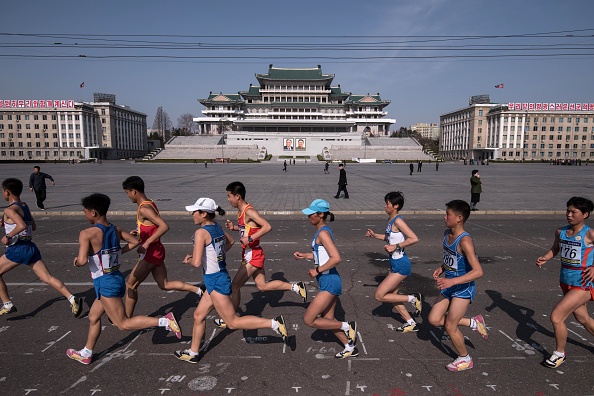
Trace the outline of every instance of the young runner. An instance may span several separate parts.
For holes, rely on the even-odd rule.
[[[177,351],[173,354],[179,359],[191,363],[197,363],[199,359],[199,350],[205,331],[206,317],[214,307],[229,329],[258,329],[271,328],[281,335],[286,344],[288,335],[284,319],[281,314],[273,319],[260,318],[255,316],[238,316],[231,299],[232,288],[231,280],[226,268],[226,253],[232,246],[234,242],[230,235],[215,221],[215,212],[224,215],[224,211],[211,198],[199,198],[194,205],[186,206],[186,210],[191,213],[194,223],[200,227],[193,236],[194,249],[192,254],[185,257],[183,263],[203,268],[203,279],[206,289],[195,311],[191,348],[181,351]]]
[[[475,281],[484,274],[475,252],[473,240],[464,229],[464,224],[470,215],[470,207],[467,202],[460,200],[454,200],[446,203],[446,213],[444,220],[447,229],[444,234],[443,245],[443,265],[434,271],[433,276],[441,292],[431,310],[428,317],[430,324],[434,326],[444,326],[459,356],[445,368],[454,372],[473,368],[473,362],[464,343],[464,338],[458,326],[466,326],[479,332],[485,341],[489,338],[482,314],[469,319],[464,316],[476,293]],[[440,276],[445,273],[445,278]]]
[[[396,329],[401,332],[416,332],[420,329],[403,304],[407,301],[415,306],[415,316],[420,316],[422,309],[422,293],[413,293],[409,295],[398,294],[398,290],[405,279],[412,274],[411,263],[405,252],[404,248],[416,244],[419,240],[415,233],[410,229],[399,213],[404,204],[404,198],[402,192],[389,192],[384,198],[385,204],[384,208],[389,217],[389,222],[384,233],[380,234],[368,229],[366,233],[367,237],[379,239],[386,242],[384,249],[389,254],[390,262],[390,272],[377,288],[375,294],[376,301],[391,303],[406,323]]]
[[[2,197],[10,204],[5,209],[0,222],[0,227],[4,226],[4,234],[1,239],[1,243],[7,246],[5,253],[0,259],[0,297],[3,304],[0,310],[0,316],[12,313],[17,311],[10,298],[7,287],[1,276],[19,265],[28,265],[39,279],[66,297],[71,306],[72,314],[76,317],[81,313],[83,297],[76,298],[67,288],[62,281],[52,276],[41,257],[40,251],[32,239],[32,234],[36,227],[36,223],[32,216],[28,205],[20,199],[24,184],[19,180],[14,178],[7,178],[2,183]]]
[[[548,368],[558,368],[566,359],[565,349],[567,341],[568,332],[565,321],[571,313],[584,327],[590,334],[594,335],[594,320],[589,316],[586,305],[588,301],[594,300],[594,269],[593,265],[594,247],[594,230],[584,223],[594,209],[594,204],[591,200],[580,197],[572,197],[567,203],[566,219],[569,224],[556,230],[553,246],[547,253],[536,260],[536,265],[540,268],[550,259],[561,253],[560,286],[564,296],[551,312],[550,319],[554,327],[556,347],[552,354],[543,364]]]
[[[74,258],[74,267],[81,267],[88,264],[96,294],[96,299],[92,305],[89,314],[89,331],[86,346],[82,350],[67,349],[67,356],[83,364],[91,364],[93,350],[101,333],[101,317],[105,312],[119,330],[127,331],[144,329],[159,326],[175,333],[180,340],[182,333],[172,312],[160,318],[144,316],[127,317],[122,299],[125,292],[125,282],[120,270],[120,255],[134,248],[138,242],[134,236],[109,223],[106,216],[110,203],[110,198],[103,194],[93,194],[82,199],[82,204],[86,218],[92,226],[80,232],[79,237],[79,249],[78,256]],[[120,248],[120,240],[128,242],[124,248]]]
[[[272,228],[268,222],[249,204],[245,201],[246,191],[245,187],[242,183],[237,181],[229,184],[226,189],[227,193],[227,198],[231,206],[238,209],[238,220],[235,226],[231,220],[226,220],[226,228],[230,230],[238,230],[240,235],[240,241],[242,245],[242,260],[241,265],[233,280],[232,286],[233,290],[232,299],[235,310],[239,307],[241,297],[240,288],[252,277],[259,291],[268,291],[277,290],[292,291],[300,295],[305,303],[307,299],[307,291],[304,282],[291,283],[278,280],[266,281],[264,266],[264,252],[260,245],[260,238],[269,232]],[[215,324],[221,328],[225,327],[225,320],[215,319]]]
[[[314,260],[314,268],[308,270],[309,277],[317,279],[319,286],[319,292],[309,305],[304,315],[304,323],[308,326],[318,329],[331,330],[344,346],[344,350],[336,354],[335,357],[341,359],[358,356],[358,350],[356,346],[357,336],[357,325],[356,321],[342,322],[335,319],[334,315],[339,296],[342,294],[342,282],[336,267],[342,260],[334,242],[334,236],[326,221],[334,221],[334,216],[330,211],[330,204],[326,201],[318,198],[312,202],[308,208],[301,211],[308,216],[309,223],[318,229],[311,242],[312,253],[294,252],[295,259],[305,259]]]
[[[126,305],[126,314],[131,318],[138,300],[138,286],[151,274],[161,290],[176,290],[196,293],[200,297],[204,289],[203,284],[199,287],[180,281],[170,281],[167,277],[167,270],[165,266],[165,249],[160,239],[169,229],[167,223],[160,217],[159,212],[154,202],[148,199],[144,192],[145,188],[144,182],[139,176],[130,176],[122,184],[124,190],[132,202],[138,204],[137,215],[137,229],[131,233],[138,237],[140,244],[137,249],[139,260],[133,269],[127,280]]]

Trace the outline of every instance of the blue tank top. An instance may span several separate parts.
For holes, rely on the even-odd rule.
[[[314,236],[312,242],[312,250],[314,258],[314,263],[316,268],[325,264],[329,260],[329,256],[324,246],[321,244],[315,243],[321,231],[323,230],[327,231],[330,235],[334,242],[333,234],[329,226],[325,225],[318,230]],[[335,266],[329,270],[324,271],[320,274],[339,274]]]
[[[120,242],[117,235],[115,226],[111,224],[108,227],[101,224],[95,224],[94,226],[100,229],[103,233],[103,242],[100,250],[88,256],[88,264],[93,280],[106,274],[118,271],[120,267],[120,259],[121,251]]]
[[[447,244],[447,237],[452,233],[449,230],[444,237],[443,244],[443,261],[442,268],[444,269],[446,278],[453,278],[462,276],[469,272],[472,268],[468,262],[466,257],[462,253],[458,252],[458,246],[461,239],[465,236],[471,236],[466,232],[464,232],[457,237],[452,244]]]
[[[221,227],[218,223],[201,226],[211,235],[211,242],[204,247],[203,255],[201,259],[202,260],[203,274],[213,274],[219,272],[227,272],[226,267],[226,237]]]
[[[584,283],[582,278],[583,270],[593,265],[593,261],[594,245],[587,245],[585,242],[586,235],[591,228],[586,225],[584,225],[580,232],[573,236],[568,236],[567,233],[571,226],[567,225],[561,229],[559,237],[559,249],[561,262],[560,277],[560,282],[568,285],[582,287],[593,287],[594,285],[592,282]]]

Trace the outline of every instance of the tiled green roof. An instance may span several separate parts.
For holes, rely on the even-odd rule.
[[[241,95],[237,94],[224,94],[220,93],[216,94],[211,93],[207,99],[199,99],[198,101],[201,103],[216,102],[221,103],[238,102],[242,101]]]
[[[387,104],[391,102],[387,100],[382,100],[380,96],[378,95],[351,95],[349,98],[348,102],[351,103],[372,104]]]
[[[256,78],[259,80],[263,79],[280,80],[332,80],[335,76],[332,74],[322,74],[321,67],[315,68],[276,68],[271,65],[267,74],[256,74]]]
[[[260,94],[259,89],[261,88],[258,86],[254,86],[250,85],[250,87],[248,91],[244,91],[240,92],[241,95],[254,96],[259,96]]]

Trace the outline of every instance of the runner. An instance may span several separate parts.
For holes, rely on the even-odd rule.
[[[231,220],[226,220],[226,228],[230,230],[238,230],[240,235],[240,241],[242,245],[242,263],[232,282],[233,293],[231,297],[236,311],[239,307],[241,296],[241,287],[252,277],[258,289],[263,292],[277,290],[292,291],[300,295],[304,303],[307,301],[307,291],[304,282],[291,283],[278,280],[266,281],[264,266],[264,252],[260,245],[260,238],[269,232],[273,227],[249,204],[245,201],[246,189],[242,183],[237,181],[229,184],[226,188],[228,200],[231,206],[238,209],[238,220],[235,226]],[[220,319],[215,319],[215,323],[218,327],[225,328],[225,322]]]
[[[594,269],[593,265],[594,243],[594,230],[583,223],[594,209],[594,204],[591,200],[580,197],[572,197],[567,203],[566,217],[569,224],[556,230],[553,246],[547,253],[536,260],[536,265],[540,268],[549,260],[561,252],[560,286],[564,296],[549,315],[554,328],[556,347],[550,357],[544,361],[544,365],[549,368],[558,368],[566,359],[565,349],[567,341],[568,332],[565,321],[572,312],[574,316],[590,334],[594,335],[594,320],[589,316],[586,305],[588,301],[594,300]]]
[[[286,325],[282,314],[272,319],[267,319],[254,316],[238,316],[232,302],[231,296],[232,290],[231,280],[226,268],[226,253],[234,243],[233,239],[222,228],[215,220],[215,212],[224,215],[224,211],[211,198],[199,198],[194,205],[186,206],[186,210],[191,213],[194,223],[200,227],[193,236],[194,249],[192,254],[185,257],[183,263],[203,268],[203,279],[207,290],[202,297],[195,311],[191,348],[181,351],[177,351],[173,354],[179,359],[191,363],[197,363],[199,359],[199,349],[205,333],[206,317],[214,308],[230,329],[256,329],[271,328],[281,335],[286,344],[288,335]]]
[[[404,306],[403,302],[409,302],[415,306],[415,316],[420,316],[422,309],[422,293],[413,293],[409,295],[398,294],[398,290],[405,279],[412,274],[411,263],[404,250],[407,247],[416,244],[419,240],[415,233],[410,229],[399,213],[404,204],[404,198],[402,192],[389,192],[384,198],[385,204],[384,208],[389,217],[389,221],[384,234],[377,234],[369,228],[366,233],[367,237],[379,239],[386,242],[384,249],[389,255],[391,269],[387,276],[376,289],[375,295],[376,301],[391,303],[406,323],[395,330],[402,332],[417,332],[420,328]]]
[[[76,298],[67,288],[62,281],[52,276],[41,257],[41,253],[36,245],[32,240],[32,234],[36,227],[36,223],[32,216],[28,205],[20,199],[24,184],[18,179],[9,177],[2,182],[2,197],[10,204],[5,209],[0,222],[0,227],[4,226],[5,234],[0,241],[7,246],[5,253],[0,259],[0,297],[3,304],[0,310],[0,316],[12,313],[17,311],[10,298],[6,284],[1,276],[21,264],[29,266],[40,280],[49,285],[64,296],[70,304],[72,313],[77,318],[82,310],[83,297]]]
[[[159,212],[154,202],[148,199],[144,191],[144,182],[139,176],[130,176],[122,184],[124,190],[132,202],[138,204],[137,215],[137,229],[130,234],[138,237],[140,244],[137,249],[139,260],[128,277],[127,282],[126,302],[125,303],[127,316],[132,317],[138,298],[138,286],[151,274],[161,290],[176,290],[196,293],[201,296],[204,289],[204,285],[196,286],[180,281],[168,281],[167,276],[167,270],[165,266],[165,249],[159,238],[169,230],[167,223],[160,217]]]
[[[294,252],[295,259],[305,259],[314,260],[314,268],[308,270],[309,277],[317,279],[319,286],[319,292],[309,305],[304,315],[304,323],[310,327],[325,330],[331,330],[344,346],[344,350],[336,354],[335,357],[341,359],[358,356],[358,350],[356,346],[357,336],[357,322],[353,321],[347,322],[341,322],[335,319],[334,315],[339,296],[342,294],[342,282],[336,267],[342,260],[334,242],[334,237],[327,221],[334,221],[334,216],[330,211],[330,206],[327,201],[320,199],[315,199],[308,208],[301,211],[308,216],[309,221],[317,230],[311,244],[312,253]]]

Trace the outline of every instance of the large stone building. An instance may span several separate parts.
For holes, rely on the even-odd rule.
[[[72,100],[0,100],[0,159],[5,160],[71,160],[95,158],[100,159],[108,159],[131,158],[144,156],[147,151],[146,115],[128,107],[115,104],[115,95],[95,95],[96,102],[76,102]]]
[[[418,123],[410,125],[409,129],[414,132],[417,132],[421,137],[429,139],[436,140],[439,138],[439,125],[436,123]]]
[[[536,160],[577,160],[594,159],[594,104],[588,103],[511,103],[505,104],[483,103],[475,103],[471,101],[468,107],[444,114],[440,118],[440,155],[444,158],[454,159],[463,158],[473,159]]]
[[[395,123],[395,119],[386,118],[387,113],[384,109],[391,101],[381,99],[379,94],[357,95],[342,91],[341,86],[331,86],[334,74],[323,74],[320,65],[316,68],[281,68],[270,66],[267,74],[255,74],[259,84],[236,94],[210,94],[208,98],[198,100],[206,108],[201,112],[205,115],[194,119],[198,124],[199,134],[224,134],[228,145],[263,145],[270,154],[297,153],[312,155],[321,154],[324,148],[332,144],[361,146],[366,136],[389,136],[391,124]]]

